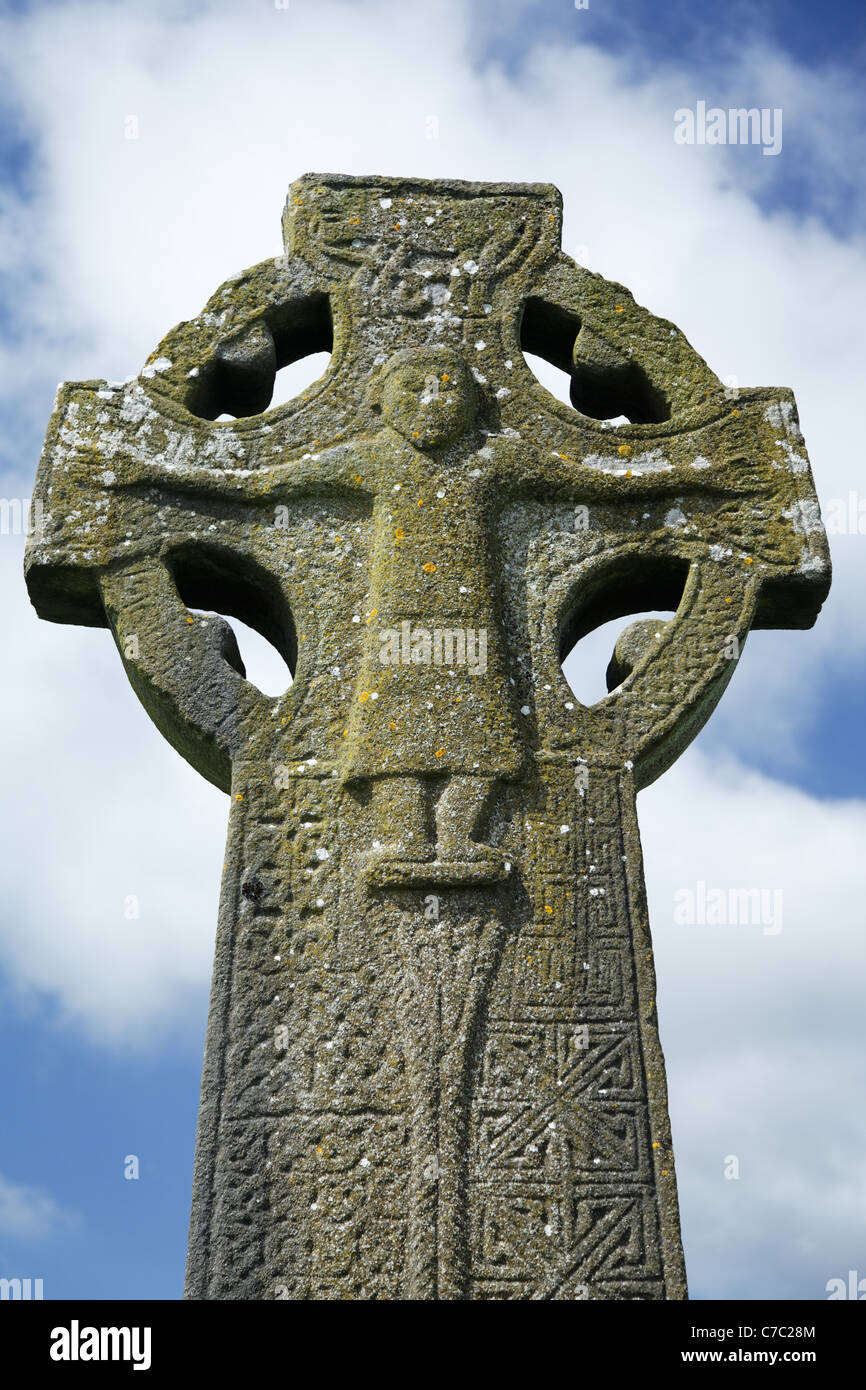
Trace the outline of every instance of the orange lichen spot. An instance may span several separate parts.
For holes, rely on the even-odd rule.
[[[421,437],[420,436],[420,431],[417,431],[413,432],[412,437],[417,438]]]
[[[446,749],[442,748],[435,751],[435,756],[438,758],[442,758],[445,754]]]
[[[396,721],[391,720],[393,721],[389,721],[389,727],[392,731],[396,731],[397,727]]]
[[[354,481],[359,484],[363,482],[363,475],[354,475]]]
[[[732,603],[732,598],[730,597],[725,597],[724,601],[728,604]]]
[[[627,470],[625,475],[628,479],[629,478],[633,476],[633,472],[631,469]]]
[[[740,412],[739,409],[735,408],[730,412],[733,416],[739,416]]]
[[[321,1146],[317,1146],[316,1150],[317,1154],[322,1155],[323,1153],[323,1147]]]
[[[656,1149],[660,1148],[660,1144],[657,1140],[652,1143],[652,1148]]]
[[[350,225],[359,225],[362,219],[358,216],[348,218]]]
[[[628,444],[623,444],[618,447],[618,453],[622,456],[628,456],[632,451],[632,446]]]
[[[549,905],[544,905],[544,911],[549,914],[553,914],[553,908]]]
[[[370,699],[370,691],[362,691],[359,695],[359,701],[363,703]]]
[[[192,616],[188,616],[186,621],[188,625],[192,625],[194,621],[193,617]]]
[[[243,801],[244,797],[243,793],[239,793],[235,795],[235,801],[239,802]]]
[[[442,382],[443,381],[450,381],[450,375],[447,373],[443,373],[441,377]]]
[[[396,540],[402,540],[405,536],[405,532],[403,528],[399,527],[395,529],[394,535]]]
[[[417,502],[417,505],[419,508],[424,506],[424,499],[420,498],[419,498]]]
[[[339,536],[335,536],[333,541],[337,544],[341,543],[341,537]]]
[[[373,608],[369,613],[365,621],[369,625],[373,618],[377,616],[379,611],[377,608]]]
[[[615,310],[614,310],[616,313],[620,313],[624,312],[624,306],[615,306]]]
[[[746,565],[754,563],[753,562],[753,558],[749,556],[747,556],[744,561]]]
[[[426,573],[433,573],[436,569],[436,565],[429,561],[424,564],[423,568]]]

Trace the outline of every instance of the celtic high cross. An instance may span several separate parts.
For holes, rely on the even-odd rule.
[[[810,627],[830,584],[826,540],[790,391],[726,390],[678,330],[560,251],[561,200],[554,187],[307,175],[292,187],[285,214],[286,253],[231,278],[198,317],[168,334],[136,381],[62,386],[36,484],[45,524],[28,549],[28,587],[39,614],[55,621],[109,626],[139,699],[173,746],[232,798],[195,1166],[186,1296],[201,1299],[682,1299],[686,1290],[635,798],[695,736],[722,694],[750,626]],[[627,627],[610,663],[608,697],[587,708],[567,686],[560,659],[602,621],[662,609],[676,616]],[[284,695],[269,699],[249,682],[223,613],[253,626],[279,649],[295,676]],[[276,370],[304,355],[331,349],[327,373],[296,399],[269,411]],[[550,396],[528,369],[524,349],[570,373],[572,407]]]

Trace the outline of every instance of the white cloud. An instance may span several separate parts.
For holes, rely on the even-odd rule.
[[[854,1194],[863,1189],[866,1119],[857,1100],[866,1087],[862,1042],[862,986],[864,966],[862,845],[866,839],[866,802],[823,802],[725,760],[712,760],[693,750],[638,800],[657,973],[661,1037],[666,1052],[686,1251],[692,1282],[721,1296],[821,1298],[827,1280],[856,1266],[866,1239],[866,1216]],[[696,888],[700,880],[710,888],[782,890],[781,931],[774,936],[758,925],[677,925],[674,912],[676,891]],[[724,1159],[730,1154],[740,1158],[740,1179],[724,1179]]]
[[[78,1216],[61,1208],[52,1196],[38,1189],[13,1183],[0,1174],[0,1238],[28,1241],[43,1240],[70,1229],[78,1223]]]
[[[37,623],[20,580],[21,541],[5,536],[0,543],[0,574],[4,593],[17,596],[6,612],[6,636],[19,659],[4,689],[4,779],[8,794],[3,835],[7,868],[0,924],[0,950],[14,985],[23,992],[38,990],[56,999],[61,1017],[101,1043],[150,1050],[179,1029],[190,1031],[198,1046],[204,1022],[227,816],[227,799],[194,773],[162,739],[132,695],[108,632]]]

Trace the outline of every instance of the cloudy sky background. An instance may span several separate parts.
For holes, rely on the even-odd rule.
[[[861,428],[866,273],[863,66],[866,26],[858,4],[725,4],[708,13],[679,0],[611,0],[428,4],[327,0],[98,3],[71,2],[1,7],[0,164],[0,496],[27,498],[57,381],[133,374],[170,326],[193,315],[228,274],[280,251],[280,212],[290,180],[309,170],[555,182],[565,195],[564,247],[679,326],[722,378],[794,387],[822,506],[864,495]],[[828,1279],[866,1272],[866,1145],[863,904],[866,816],[863,729],[865,534],[832,535],[835,587],[814,631],[754,634],[717,714],[682,761],[639,799],[691,1296],[822,1299]],[[46,1297],[177,1297],[181,1292],[199,1079],[227,804],[160,739],[128,687],[108,633],[39,623],[21,581],[22,537],[0,536],[7,674],[3,684],[3,892],[0,904],[0,1107],[0,1276],[43,1277]],[[783,151],[675,145],[673,111],[697,104],[782,108]],[[783,928],[681,926],[674,921],[674,893],[703,879],[709,886],[783,889]],[[597,696],[613,638],[603,633],[568,665],[578,695]],[[251,675],[268,690],[278,678],[272,659],[240,634]],[[139,1155],[141,1179],[124,1181],[125,1155]],[[724,1178],[727,1156],[739,1157],[739,1180]]]

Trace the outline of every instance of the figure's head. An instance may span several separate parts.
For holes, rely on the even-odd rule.
[[[394,354],[384,369],[381,385],[381,404],[384,421],[420,449],[433,448],[449,443],[463,435],[471,427],[478,405],[476,385],[471,373],[459,353],[447,348],[402,349]]]

